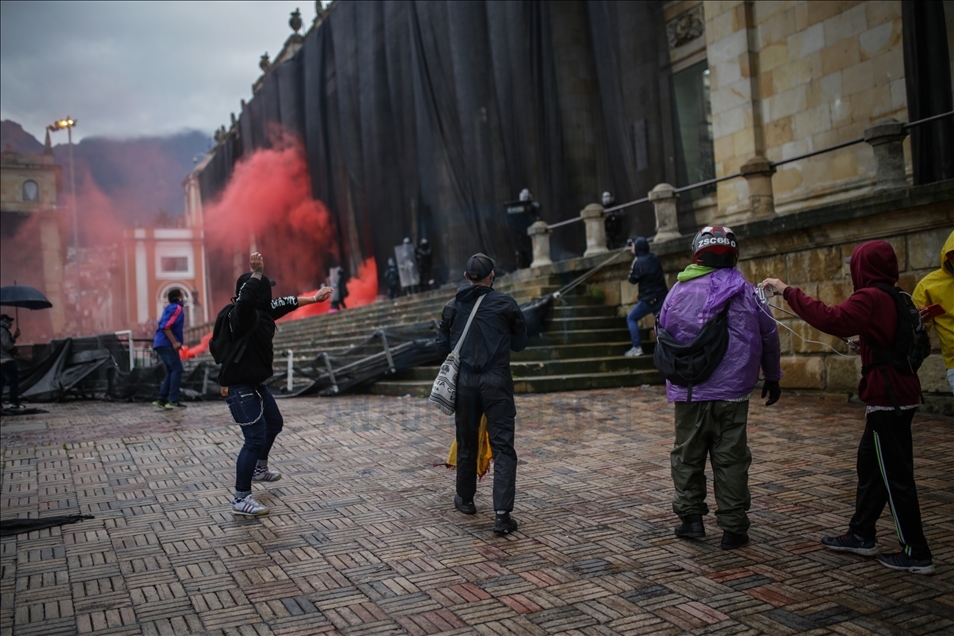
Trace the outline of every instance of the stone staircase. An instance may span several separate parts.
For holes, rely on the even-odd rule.
[[[652,362],[653,346],[645,329],[643,335],[645,356],[638,358],[628,358],[621,355],[631,346],[625,319],[618,316],[616,307],[601,305],[597,297],[585,295],[581,286],[555,303],[548,329],[543,334],[533,337],[525,350],[512,355],[512,368],[516,393],[536,393],[663,383]],[[275,340],[275,369],[280,369],[287,358],[286,350],[293,351],[296,364],[312,360],[321,351],[339,350],[364,342],[376,329],[412,325],[430,320],[439,321],[441,309],[455,292],[451,285],[440,289],[325,315],[280,323]],[[435,366],[419,367],[395,374],[371,386],[369,392],[377,394],[427,396],[438,370]],[[504,275],[494,287],[511,295],[520,304],[560,289],[554,276],[518,281]]]

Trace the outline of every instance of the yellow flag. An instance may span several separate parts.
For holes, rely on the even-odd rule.
[[[492,457],[492,450],[490,444],[487,426],[487,417],[483,415],[480,422],[478,434],[477,475],[481,478],[485,475],[488,470]],[[457,466],[457,440],[455,439],[451,445],[446,463],[447,466]]]

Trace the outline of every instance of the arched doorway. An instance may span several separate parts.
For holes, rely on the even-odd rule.
[[[185,317],[184,328],[188,328],[195,325],[195,304],[193,300],[193,294],[190,286],[182,282],[173,281],[164,284],[159,288],[156,300],[156,316],[161,316],[164,309],[168,302],[168,293],[174,289],[178,289],[181,291],[184,303]]]

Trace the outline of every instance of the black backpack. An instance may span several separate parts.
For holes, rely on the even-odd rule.
[[[216,363],[223,365],[219,375],[220,379],[226,367],[239,362],[245,352],[250,335],[254,332],[258,325],[260,319],[258,311],[254,312],[255,317],[252,327],[244,334],[238,337],[235,333],[235,315],[233,311],[236,307],[233,302],[221,309],[215,320],[212,337],[209,342],[209,351]]]
[[[910,295],[899,288],[891,285],[880,283],[873,286],[891,295],[894,301],[897,313],[897,323],[893,340],[890,348],[883,348],[864,338],[866,345],[874,351],[875,362],[862,367],[862,375],[867,374],[875,368],[880,368],[885,381],[888,394],[896,410],[900,409],[885,367],[890,364],[900,375],[916,375],[924,360],[931,353],[931,346],[928,334],[921,319],[919,311]]]
[[[708,379],[722,361],[725,355],[729,340],[727,317],[730,301],[723,311],[706,321],[693,341],[684,345],[679,342],[661,326],[657,325],[656,330],[657,337],[654,354],[654,364],[664,377],[673,384],[688,387],[687,401],[692,402],[692,386]]]

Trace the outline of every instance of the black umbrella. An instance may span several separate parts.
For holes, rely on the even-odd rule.
[[[52,304],[40,291],[32,287],[28,286],[13,285],[13,286],[0,287],[0,306],[12,306],[18,309],[21,307],[33,310],[52,308]]]

